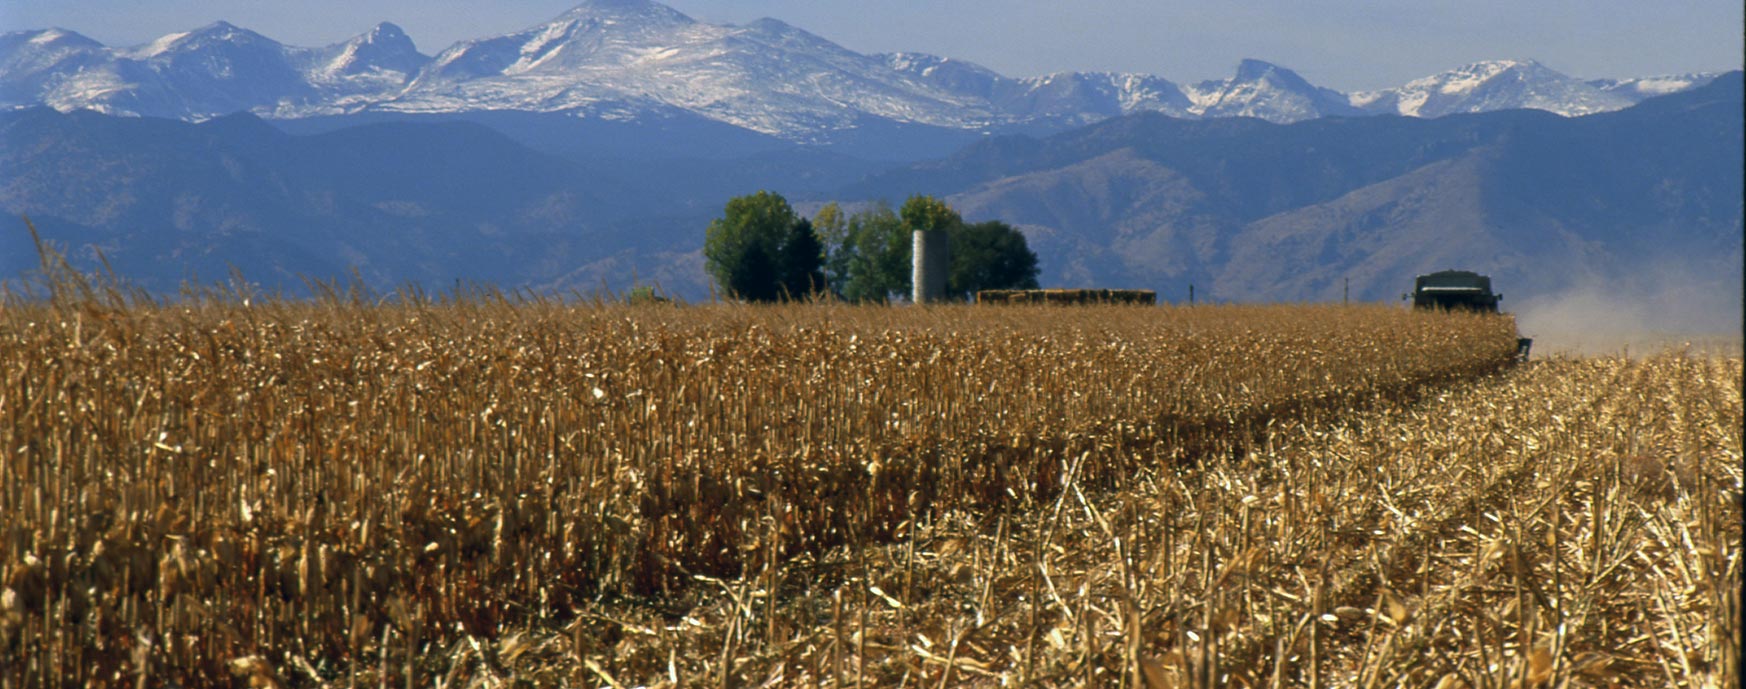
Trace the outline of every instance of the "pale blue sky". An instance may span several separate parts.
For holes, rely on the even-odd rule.
[[[1294,68],[1315,83],[1344,90],[1382,88],[1482,59],[1533,58],[1573,76],[1592,78],[1738,69],[1742,64],[1743,11],[1739,0],[1183,0],[702,0],[672,0],[668,4],[702,21],[740,24],[769,15],[861,52],[919,51],[972,60],[1014,77],[1066,70],[1145,71],[1182,82],[1229,76],[1239,59],[1252,56]],[[112,45],[130,45],[223,19],[293,45],[315,46],[340,41],[386,19],[403,27],[422,51],[433,55],[458,40],[507,32],[542,22],[570,8],[575,0],[5,0],[0,3],[0,30],[65,27]]]

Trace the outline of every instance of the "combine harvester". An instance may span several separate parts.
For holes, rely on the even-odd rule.
[[[1403,301],[1410,298],[1414,309],[1441,310],[1447,311],[1462,310],[1484,313],[1499,313],[1499,303],[1504,296],[1493,292],[1490,277],[1470,271],[1445,270],[1417,276],[1414,282],[1414,292],[1402,296]],[[1528,359],[1532,344],[1532,338],[1518,338],[1517,359],[1522,362]]]

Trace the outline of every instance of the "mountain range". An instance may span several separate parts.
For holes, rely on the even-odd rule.
[[[1406,117],[1328,118],[1282,125],[1250,119],[1188,121],[1155,114],[1126,116],[1042,139],[1004,138],[973,145],[943,160],[922,162],[872,176],[841,193],[849,198],[893,198],[907,189],[927,189],[946,197],[970,219],[999,218],[1024,228],[1054,285],[1137,285],[1181,297],[1190,283],[1212,298],[1238,301],[1339,299],[1385,300],[1416,274],[1456,266],[1486,271],[1512,292],[1530,298],[1584,285],[1607,285],[1623,298],[1667,280],[1667,271],[1736,306],[1741,284],[1743,126],[1742,74],[1734,71],[1700,88],[1650,99],[1624,110],[1570,118],[1527,109],[1427,119]]]
[[[62,111],[89,109],[110,114],[201,120],[245,110],[273,120],[368,114],[442,114],[518,111],[620,122],[702,119],[793,142],[832,143],[889,130],[912,136],[918,127],[962,133],[1048,133],[1128,114],[1156,112],[1179,118],[1256,117],[1281,124],[1336,115],[1394,114],[1424,117],[1530,107],[1570,116],[1622,109],[1647,97],[1702,85],[1713,73],[1583,81],[1528,59],[1479,62],[1386,90],[1346,94],[1312,84],[1287,67],[1245,59],[1230,79],[1178,83],[1150,74],[1078,72],[1014,79],[962,60],[917,53],[864,55],[772,18],[737,26],[702,23],[653,0],[587,0],[560,16],[522,31],[460,42],[433,56],[422,55],[402,30],[387,22],[342,43],[319,48],[292,47],[222,21],[138,46],[113,48],[63,28],[10,32],[0,38],[0,109],[46,105]]]
[[[234,268],[262,286],[298,290],[300,278],[357,275],[379,290],[406,285],[445,290],[460,280],[585,292],[651,282],[688,299],[710,294],[699,256],[703,229],[732,195],[781,189],[805,212],[830,199],[858,207],[922,192],[944,196],[970,220],[1000,219],[1020,227],[1040,256],[1044,285],[1149,288],[1176,302],[1193,283],[1203,299],[1240,301],[1390,299],[1418,273],[1455,266],[1488,272],[1517,304],[1595,284],[1613,301],[1670,285],[1731,305],[1701,313],[1738,324],[1743,230],[1742,204],[1746,79],[1738,72],[1615,112],[1568,118],[1530,109],[1428,118],[1392,116],[1317,119],[1282,125],[1252,118],[1185,120],[1157,113],[1130,114],[1049,136],[994,136],[939,159],[892,166],[810,148],[758,149],[716,159],[675,157],[671,151],[624,156],[622,137],[596,131],[568,155],[536,150],[484,124],[460,120],[387,121],[293,135],[247,112],[198,123],[34,108],[0,114],[0,210],[31,216],[44,236],[89,270],[106,260],[118,273],[154,291],[173,291],[184,279],[224,279]],[[26,275],[37,262],[25,232],[0,232],[0,276]]]

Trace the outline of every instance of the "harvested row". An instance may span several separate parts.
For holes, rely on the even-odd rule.
[[[1742,491],[1741,361],[1671,354],[1646,359],[1556,360],[1360,414],[1324,413],[1278,424],[1238,457],[1211,457],[1195,471],[1147,470],[1103,493],[1080,489],[1076,481],[1041,509],[994,515],[957,511],[917,523],[898,543],[860,551],[841,549],[718,583],[678,615],[615,602],[593,605],[564,628],[524,628],[483,653],[456,647],[445,672],[456,681],[511,676],[546,684],[842,686],[1456,687],[1726,687],[1739,685]]]
[[[418,665],[462,643],[495,643],[505,629],[567,622],[594,599],[679,600],[703,581],[741,579],[848,545],[885,542],[950,513],[1025,513],[1059,498],[1065,485],[1112,488],[1145,471],[1229,450],[1271,423],[1494,371],[1512,358],[1515,332],[1507,319],[1439,316],[1384,308],[988,309],[569,307],[484,301],[387,305],[206,302],[160,308],[9,304],[0,318],[0,514],[0,561],[7,569],[3,648],[9,680],[133,681],[166,673],[185,684],[223,683],[252,657],[281,673],[331,681],[341,672],[393,673],[397,683],[425,676]]]

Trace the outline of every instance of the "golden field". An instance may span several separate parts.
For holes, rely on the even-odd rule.
[[[106,299],[7,302],[0,313],[0,566],[0,685],[257,686],[958,686],[1738,686],[1741,359],[1672,353],[1644,359],[1555,359],[1512,368],[1515,328],[1508,318],[1323,306],[1148,308],[575,305],[495,296],[375,303],[335,296],[307,302],[193,298],[165,305]]]

